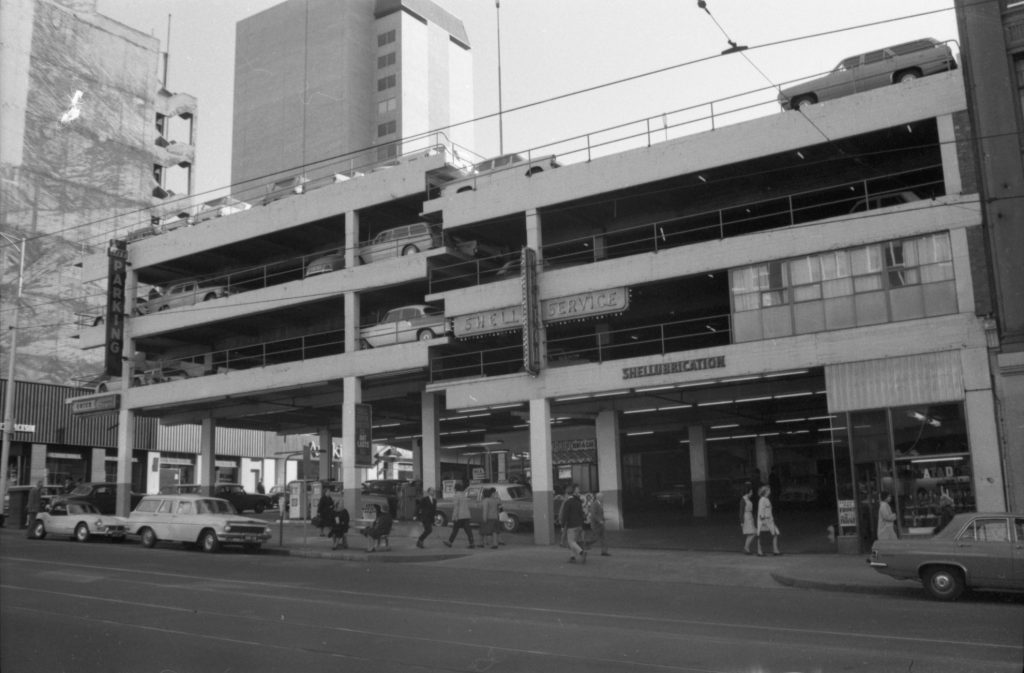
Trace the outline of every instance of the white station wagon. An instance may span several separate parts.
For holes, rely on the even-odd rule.
[[[128,521],[129,533],[139,536],[143,545],[151,548],[159,541],[180,542],[189,545],[199,545],[205,552],[217,552],[222,545],[241,545],[246,551],[257,552],[263,543],[271,537],[271,529],[264,521],[240,516],[230,502],[223,499],[194,494],[146,495],[130,514]]]

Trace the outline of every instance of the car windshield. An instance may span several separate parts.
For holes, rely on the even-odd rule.
[[[92,487],[87,485],[80,485],[71,491],[69,495],[74,496],[86,496],[92,493]]]
[[[228,501],[216,499],[204,499],[196,501],[196,512],[202,514],[232,514],[236,513],[233,507]]]

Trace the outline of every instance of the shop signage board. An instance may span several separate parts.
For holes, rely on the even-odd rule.
[[[110,240],[108,248],[108,272],[107,305],[104,327],[106,331],[105,348],[105,373],[110,376],[121,376],[124,334],[124,318],[126,314],[127,244],[122,240]]]
[[[14,423],[14,432],[34,433],[37,427],[33,424],[26,424]],[[0,422],[0,431],[6,431],[6,422]]]
[[[621,287],[582,293],[541,301],[540,317],[544,323],[553,323],[590,318],[610,313],[621,313],[629,308],[629,293],[627,288]],[[524,323],[524,306],[518,305],[459,316],[453,319],[453,329],[455,336],[461,338],[514,330],[521,328]]]
[[[857,524],[856,507],[854,500],[838,500],[837,505],[838,522],[840,527],[840,531],[844,532],[848,529],[856,529]]]
[[[77,415],[97,413],[120,409],[120,396],[117,392],[100,396],[93,396],[83,399],[71,400],[71,413]]]

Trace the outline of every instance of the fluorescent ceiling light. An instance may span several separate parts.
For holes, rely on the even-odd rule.
[[[637,393],[646,393],[666,390],[670,390],[676,388],[676,385],[672,384],[671,385],[667,385],[645,388],[639,388],[633,389]]]

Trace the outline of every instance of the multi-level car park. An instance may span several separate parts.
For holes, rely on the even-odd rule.
[[[724,126],[720,116],[680,122],[678,136],[659,143],[647,122],[622,127],[613,141],[584,136],[475,170],[457,162],[453,146],[440,137],[400,155],[383,170],[340,179],[311,175],[298,192],[243,211],[130,244],[134,282],[161,287],[187,282],[218,283],[228,290],[220,297],[132,317],[132,347],[149,361],[200,367],[197,377],[131,388],[124,407],[172,423],[201,422],[295,433],[325,431],[354,442],[349,403],[372,404],[375,440],[423,451],[424,481],[437,483],[453,465],[479,465],[489,479],[532,473],[538,540],[546,535],[553,479],[548,461],[569,467],[572,478],[606,490],[619,517],[640,495],[678,484],[691,484],[695,512],[711,497],[703,483],[741,479],[770,444],[795,487],[832,496],[813,499],[826,508],[853,488],[851,470],[835,457],[851,450],[844,408],[835,408],[827,393],[839,375],[859,376],[850,362],[902,357],[912,364],[930,354],[985,349],[971,310],[968,230],[981,224],[952,120],[965,109],[960,73],[952,72],[811,107]],[[399,335],[382,347],[365,349],[364,336],[388,311],[413,306],[445,317],[428,341]],[[965,420],[964,391],[946,402],[945,432],[969,426],[962,439],[977,452],[990,419]],[[540,362],[524,362],[524,310],[531,316]],[[924,400],[896,395],[878,406],[890,409]],[[368,257],[361,252],[386,240],[389,248]],[[698,446],[708,447],[706,465],[692,457]],[[961,452],[956,459],[970,471],[971,454]]]

